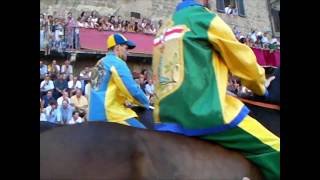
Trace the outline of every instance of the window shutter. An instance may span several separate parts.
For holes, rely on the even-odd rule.
[[[223,13],[225,13],[225,9],[224,0],[216,0],[217,11]]]
[[[246,17],[245,12],[245,10],[243,0],[237,0],[238,8],[239,9],[238,12],[239,16],[244,17]]]

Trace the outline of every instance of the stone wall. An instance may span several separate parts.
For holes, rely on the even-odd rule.
[[[120,15],[124,17],[129,17],[131,12],[140,12],[142,17],[150,17],[153,21],[157,21],[160,19],[164,19],[171,15],[175,8],[175,6],[182,0],[40,0],[40,11],[49,14],[53,14],[55,10],[59,16],[64,17],[67,13],[69,11],[73,12],[74,15],[77,16],[83,11],[90,11],[94,10],[98,11],[102,15],[112,15],[110,14]],[[228,24],[232,26],[237,25],[241,31],[245,33],[245,34],[249,32],[252,27],[260,31],[272,30],[271,26],[267,4],[267,0],[245,0],[245,7],[246,17],[230,17],[222,13],[218,13],[226,22]],[[209,2],[213,11],[216,12],[216,0],[209,0]]]
[[[55,11],[59,17],[65,17],[68,11],[72,12],[74,16],[78,17],[82,11],[89,11],[96,10],[101,15],[120,15],[124,17],[130,17],[130,12],[137,12],[141,14],[141,17],[146,17],[150,18],[154,21],[158,21],[160,19],[164,19],[170,15],[173,11],[176,5],[180,0],[40,0],[40,11],[49,14],[54,14]]]
[[[252,27],[258,31],[272,31],[271,23],[270,21],[268,7],[267,0],[245,0],[244,3],[246,17],[234,16],[229,16],[223,13],[221,13],[217,12],[216,7],[216,0],[209,0],[209,2],[211,6],[211,10],[215,12],[228,24],[232,27],[235,25],[239,28],[239,30],[245,34],[249,33]]]

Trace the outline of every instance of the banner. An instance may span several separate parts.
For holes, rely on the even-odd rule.
[[[106,40],[109,35],[117,32],[109,31],[97,31],[96,29],[92,29],[80,28],[80,48],[86,49],[106,52],[107,50]],[[127,32],[123,33],[119,32],[122,34],[128,39],[136,43],[136,47],[135,49],[128,51],[134,53],[139,53],[143,54],[152,55],[154,39],[154,35],[145,34],[141,33],[135,33]],[[271,53],[269,50],[264,50],[256,48],[251,48],[255,54],[257,58],[258,63],[262,66],[269,66],[278,67],[280,64],[280,51],[276,51]]]

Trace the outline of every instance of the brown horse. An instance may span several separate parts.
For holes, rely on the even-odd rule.
[[[213,143],[207,142],[194,138],[168,133],[162,133],[149,130],[139,129],[118,124],[113,123],[95,122],[59,127],[40,133],[40,178],[43,179],[197,179],[201,180],[212,179],[222,180],[237,179],[241,180],[245,177],[252,179],[262,179],[258,169],[250,163],[239,153],[225,149],[220,146]]]

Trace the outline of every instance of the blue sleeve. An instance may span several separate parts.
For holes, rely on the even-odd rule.
[[[131,95],[141,104],[146,108],[149,109],[149,102],[146,96],[143,91],[142,91],[134,80],[130,71],[126,64],[123,62],[117,64],[116,70],[124,85]]]

